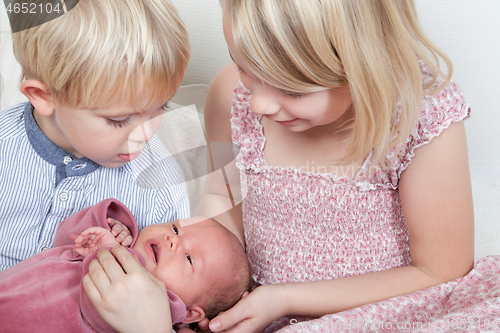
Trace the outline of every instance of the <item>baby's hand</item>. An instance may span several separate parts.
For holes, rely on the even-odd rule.
[[[116,240],[114,235],[108,230],[101,227],[92,227],[85,230],[79,235],[71,235],[71,237],[75,243],[75,247],[74,251],[81,255],[85,257],[96,250],[105,247],[111,247],[115,246],[119,244]]]
[[[107,221],[112,231],[99,227],[92,227],[87,229],[80,235],[71,235],[71,237],[75,243],[75,252],[83,256],[86,256],[98,249],[105,247],[113,247],[120,244],[124,246],[127,246],[131,244],[133,239],[129,230],[125,225],[109,217]]]
[[[107,221],[111,229],[111,233],[115,236],[116,242],[117,242],[123,246],[128,246],[132,243],[133,239],[129,230],[125,225],[111,218],[108,218]]]

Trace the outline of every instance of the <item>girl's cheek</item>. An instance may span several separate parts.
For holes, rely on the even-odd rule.
[[[253,90],[253,86],[254,82],[249,76],[244,73],[240,73],[240,79],[243,84],[245,87],[247,89],[251,91]]]

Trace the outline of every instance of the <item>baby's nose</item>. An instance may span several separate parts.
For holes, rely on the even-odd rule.
[[[167,242],[168,249],[172,252],[176,252],[179,245],[179,241],[177,236],[175,235],[170,235],[166,234],[165,233],[164,238]]]

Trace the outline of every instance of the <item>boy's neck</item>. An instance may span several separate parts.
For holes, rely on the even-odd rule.
[[[73,147],[68,144],[66,139],[60,131],[55,124],[55,114],[53,113],[49,116],[43,116],[33,107],[32,115],[35,122],[44,135],[48,138],[55,144],[61,148],[71,153],[78,158],[82,158],[83,156],[73,149]]]

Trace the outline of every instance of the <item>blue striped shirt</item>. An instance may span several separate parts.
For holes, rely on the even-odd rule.
[[[114,198],[121,201],[131,210],[137,221],[139,230],[152,223],[170,222],[180,218],[189,217],[189,201],[181,170],[174,159],[154,136],[138,158],[118,168],[109,168],[103,167],[86,158],[79,159],[56,145],[42,133],[36,124],[32,115],[32,105],[28,103],[20,103],[0,113],[0,271],[5,269],[45,249],[52,247],[54,234],[59,223],[73,213],[107,198]]]

